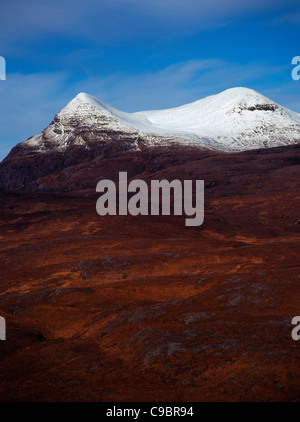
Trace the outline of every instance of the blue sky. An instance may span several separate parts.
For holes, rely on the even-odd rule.
[[[300,55],[300,4],[299,0],[130,0],[87,0],[81,3],[74,0],[54,0],[49,3],[35,0],[11,0],[1,4],[0,21],[0,56],[5,57],[7,64],[7,80],[0,82],[0,160],[4,157],[15,144],[39,132],[48,125],[56,113],[79,92],[87,92],[118,108],[128,112],[178,106],[235,86],[245,86],[256,90],[287,107],[300,112],[300,82],[291,79],[292,57]]]

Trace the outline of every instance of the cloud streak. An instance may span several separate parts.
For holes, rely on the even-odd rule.
[[[25,75],[21,74],[10,74],[8,80],[0,84],[0,126],[1,130],[0,139],[0,159],[2,159],[17,142],[21,142],[34,134],[40,131],[49,124],[54,114],[58,108],[63,106],[65,101],[61,92],[63,84],[67,77],[66,73],[62,72],[53,72],[49,73],[45,73]]]

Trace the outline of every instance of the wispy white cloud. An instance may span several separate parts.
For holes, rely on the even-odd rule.
[[[0,159],[2,159],[16,143],[24,140],[36,133],[40,131],[49,124],[55,112],[64,105],[65,99],[61,91],[62,86],[67,76],[64,72],[55,72],[51,73],[45,73],[25,75],[21,74],[10,74],[6,81],[0,84],[0,126],[1,130],[0,135]]]
[[[260,84],[260,78],[272,77],[272,75],[289,70],[282,66],[270,66],[252,63],[241,65],[229,63],[218,59],[210,59],[208,60],[192,60],[174,64],[156,72],[142,73],[134,75],[116,74],[106,78],[99,78],[91,77],[75,85],[76,88],[87,92],[120,109],[131,112],[141,110],[173,107],[197,100],[205,96],[214,94],[235,86],[247,86],[262,91],[266,88]]]

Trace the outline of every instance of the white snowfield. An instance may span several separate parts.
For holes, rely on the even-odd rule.
[[[300,114],[279,105],[253,90],[245,88],[233,88],[220,93],[180,107],[163,110],[126,113],[118,110],[85,93],[80,93],[63,109],[55,117],[52,123],[40,134],[29,139],[24,143],[41,151],[45,151],[45,138],[48,142],[47,149],[49,151],[49,139],[54,148],[63,149],[68,146],[68,141],[76,128],[76,143],[82,145],[86,143],[78,132],[78,128],[84,131],[95,131],[103,129],[146,139],[150,145],[166,145],[173,142],[191,144],[216,150],[229,151],[239,151],[300,143]]]

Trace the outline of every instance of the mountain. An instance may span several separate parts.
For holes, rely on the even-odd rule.
[[[260,125],[267,128],[265,142],[270,145],[297,141],[299,132],[298,115],[284,109],[252,91],[237,89],[172,110],[131,114],[122,113],[85,94],[80,94],[60,112],[43,132],[16,146],[0,165],[0,181],[5,188],[24,191],[0,190],[0,245],[1,251],[0,314],[7,322],[7,341],[0,341],[1,378],[0,383],[0,401],[94,401],[99,402],[264,401],[299,401],[299,345],[291,339],[293,315],[299,315],[300,277],[300,190],[300,143],[269,148],[252,149],[264,143],[256,133]],[[205,217],[202,227],[185,227],[185,215],[111,216],[100,217],[96,211],[96,183],[102,179],[117,180],[119,171],[128,171],[128,179],[142,179],[149,185],[151,180],[205,180]],[[205,127],[207,137],[205,143],[199,134]],[[237,134],[247,132],[249,136],[238,139]]]
[[[254,91],[246,88],[233,88],[216,95],[180,107],[164,110],[127,113],[118,110],[85,93],[80,93],[58,113],[48,127],[40,133],[17,145],[0,164],[0,186],[6,189],[55,190],[53,180],[59,178],[68,178],[64,171],[75,166],[90,167],[93,161],[112,158],[129,151],[145,151],[153,148],[186,147],[212,151],[233,152],[300,143],[300,115],[283,107]],[[46,179],[49,175],[53,175],[51,183]],[[78,187],[69,185],[68,189],[73,190]]]
[[[0,192],[0,236],[1,258],[0,313],[7,321],[7,341],[0,342],[1,377],[1,401],[84,401],[111,402],[252,401],[299,401],[300,391],[299,342],[292,341],[292,317],[299,314],[300,280],[300,217],[300,145],[234,153],[208,153],[202,157],[199,149],[180,165],[172,165],[169,161],[182,158],[176,151],[158,153],[155,147],[145,154],[146,159],[161,167],[164,154],[169,154],[167,167],[146,176],[150,179],[205,179],[205,221],[201,227],[185,227],[184,216],[99,216],[96,212],[95,184],[91,195],[30,192]],[[141,153],[129,151],[126,167],[130,168]],[[72,167],[66,174],[68,182],[77,171]],[[95,163],[91,162],[83,169],[82,178]],[[103,175],[107,175],[116,158],[112,158]],[[136,178],[145,178],[145,167],[141,168]],[[151,154],[156,154],[156,161],[152,161]]]
[[[22,143],[22,147],[35,151],[43,152],[52,149],[66,150],[70,145],[82,145],[86,146],[91,142],[113,141],[113,137],[133,148],[139,148],[141,143],[146,144],[167,144],[172,141],[182,142],[219,150],[247,150],[256,148],[271,147],[295,143],[300,141],[300,114],[291,111],[279,105],[251,89],[243,88],[233,88],[223,92],[183,106],[164,110],[129,113],[122,112],[87,94],[83,93],[78,94],[70,103],[57,114],[52,122],[44,131]]]
[[[180,132],[185,137],[201,144],[204,139],[209,141],[213,149],[229,151],[238,151],[292,144],[300,142],[300,114],[289,110],[277,104],[266,97],[250,89],[244,88],[234,88],[184,106],[167,110],[136,113],[135,116],[148,119],[152,124],[166,131],[171,130]]]

